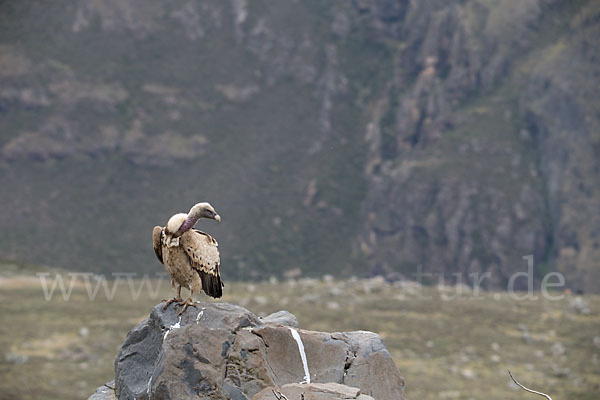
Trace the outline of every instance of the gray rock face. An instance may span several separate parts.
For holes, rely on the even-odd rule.
[[[520,1],[516,7],[506,2],[480,3],[449,1],[443,3],[388,0],[362,0],[352,2],[376,35],[400,41],[407,46],[397,57],[393,84],[397,85],[374,110],[366,132],[369,148],[365,168],[368,184],[360,247],[371,257],[372,274],[404,274],[413,279],[417,264],[447,280],[453,280],[448,272],[462,274],[462,279],[477,283],[468,274],[491,273],[487,286],[504,288],[511,275],[525,269],[522,256],[534,255],[538,279],[554,267],[564,275],[570,288],[596,292],[600,273],[594,262],[600,253],[600,218],[597,212],[599,195],[597,180],[590,179],[600,168],[599,124],[591,116],[596,93],[589,83],[596,80],[600,69],[590,54],[598,53],[598,43],[589,41],[600,33],[600,25],[582,22],[594,15],[589,9],[570,14],[555,0]],[[574,27],[564,38],[564,46],[551,46],[527,68],[516,68],[515,59],[534,50],[540,27],[548,23],[554,10]],[[464,104],[475,92],[488,97],[474,108]],[[503,98],[491,94],[491,87],[501,87],[514,92]],[[475,25],[466,15],[478,15],[480,23]]]
[[[97,388],[94,394],[87,399],[89,400],[117,400],[115,392],[115,387],[114,381],[109,382]]]
[[[362,394],[360,389],[339,384],[334,383],[320,384],[288,384],[279,389],[271,387],[265,389],[252,398],[252,400],[280,400],[284,394],[288,400],[325,400],[348,399],[370,400],[374,397]]]
[[[274,323],[289,327],[298,328],[298,322],[295,316],[287,311],[283,310],[272,314],[262,319],[263,323]]]
[[[115,386],[117,399],[251,399],[261,392],[257,399],[270,399],[268,387],[282,388],[284,394],[290,392],[289,400],[300,396],[297,387],[305,391],[305,399],[359,399],[397,400],[403,398],[404,382],[379,336],[371,332],[329,333],[297,330],[303,346],[312,383],[339,384],[335,386],[306,385],[284,386],[290,384],[299,384],[305,380],[305,372],[298,344],[292,334],[298,322],[293,315],[282,310],[261,320],[244,308],[226,303],[197,303],[197,309],[190,308],[181,316],[177,316],[178,309],[172,306],[163,312],[161,304],[157,305],[146,319],[129,333],[115,361]],[[343,393],[352,392],[352,396]]]

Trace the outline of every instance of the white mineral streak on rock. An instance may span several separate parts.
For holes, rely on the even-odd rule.
[[[149,400],[151,397],[151,390],[152,376],[150,376],[147,387],[147,392]]]
[[[300,336],[297,331],[297,330],[291,327],[288,327],[291,332],[292,336],[297,343],[299,351],[303,365],[304,373],[305,374],[303,383],[310,384],[310,375],[308,367],[306,355],[303,343]]]
[[[198,314],[195,320],[196,324],[198,324],[199,323],[201,318],[202,318],[205,308],[203,307],[199,313]]]
[[[180,323],[181,321],[181,317],[180,315],[178,322],[172,325],[168,328],[167,332],[165,332],[163,339],[163,341],[166,340],[166,339],[168,335],[173,329],[177,329],[181,327]]]

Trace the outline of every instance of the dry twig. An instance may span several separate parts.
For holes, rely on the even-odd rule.
[[[548,395],[544,393],[529,389],[521,384],[515,379],[509,369],[508,372],[513,382],[526,391],[542,396],[546,397],[548,400],[552,400],[552,398]]]

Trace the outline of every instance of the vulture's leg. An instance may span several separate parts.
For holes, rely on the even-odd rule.
[[[179,302],[178,304],[183,306],[182,310],[179,312],[179,316],[180,315],[186,311],[186,310],[189,306],[196,307],[196,306],[193,300],[193,290],[190,289],[190,296],[184,301]]]
[[[181,287],[179,284],[177,292],[177,297],[167,300],[165,299],[162,300],[165,301],[165,305],[163,306],[163,310],[167,310],[165,309],[172,303],[177,302],[175,303],[179,303],[183,302],[182,298],[181,297]]]

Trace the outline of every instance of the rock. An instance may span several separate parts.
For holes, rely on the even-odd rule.
[[[541,358],[545,357],[545,355],[544,351],[540,350],[536,350],[534,353],[534,354],[537,358]]]
[[[287,311],[283,310],[271,314],[266,317],[262,318],[262,323],[272,323],[295,328],[298,328],[298,322],[295,316]]]
[[[322,400],[351,399],[370,400],[374,397],[362,394],[360,389],[339,384],[334,383],[318,384],[287,384],[280,388],[269,387],[263,390],[253,397],[252,400],[281,400],[281,394],[286,396],[288,400]]]
[[[569,311],[573,313],[583,315],[587,315],[591,313],[591,311],[586,301],[580,296],[576,296],[576,297],[570,299],[569,302]]]
[[[8,352],[10,353],[5,354],[5,359],[7,363],[13,363],[19,365],[26,363],[29,359],[30,358],[26,355],[13,352]]]
[[[117,400],[115,392],[115,384],[114,380],[110,382],[97,388],[94,394],[87,399],[89,400]]]
[[[377,334],[365,331],[341,333],[332,333],[297,330],[303,346],[312,385],[297,385],[305,380],[305,371],[298,344],[291,333],[299,325],[295,317],[287,311],[280,311],[260,319],[244,308],[226,303],[197,303],[197,308],[190,308],[181,316],[177,316],[178,308],[171,306],[164,312],[161,303],[155,307],[147,318],[129,333],[115,361],[115,386],[118,399],[253,399],[271,399],[269,388],[280,388],[289,399],[300,398],[300,389],[306,392],[305,399],[360,399],[397,400],[403,398],[404,382],[382,340]]]
[[[555,342],[551,347],[551,351],[554,357],[556,357],[564,355],[566,353],[566,349],[564,345],[560,342]]]
[[[222,85],[216,85],[216,90],[222,94],[226,99],[232,102],[244,102],[248,100],[253,96],[260,92],[260,88],[255,84],[251,84],[243,87],[239,87],[235,85],[231,84],[226,84]]]
[[[519,324],[518,327],[521,332],[522,338],[522,339],[525,343],[530,344],[533,340],[526,326],[522,324]]]
[[[208,142],[207,138],[201,135],[186,136],[177,132],[169,131],[153,135],[146,134],[141,120],[134,121],[130,129],[124,132],[118,130],[115,126],[109,125],[103,126],[95,131],[83,133],[78,123],[64,118],[54,118],[43,124],[36,132],[24,132],[10,140],[0,148],[0,158],[10,162],[22,160],[35,160],[39,162],[48,162],[69,157],[84,159],[94,159],[116,154],[120,154],[136,165],[146,165],[163,166],[172,164],[176,162],[195,159],[204,152]]]
[[[461,372],[461,374],[464,378],[469,379],[474,379],[475,377],[476,376],[474,371],[470,369],[462,369]]]

